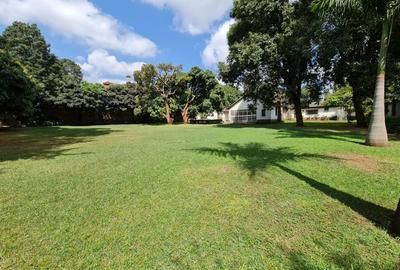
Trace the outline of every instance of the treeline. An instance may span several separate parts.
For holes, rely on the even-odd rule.
[[[0,120],[9,124],[23,123],[32,125],[55,124],[90,124],[117,123],[182,122],[188,122],[190,118],[202,116],[206,117],[209,113],[216,111],[220,112],[239,98],[242,94],[237,88],[220,84],[215,75],[210,71],[194,67],[187,73],[182,71],[182,67],[167,64],[153,65],[144,65],[141,70],[127,77],[134,79],[122,84],[112,84],[108,86],[101,84],[95,84],[84,81],[80,66],[71,60],[65,59],[59,59],[50,51],[50,47],[36,25],[16,22],[6,28],[0,38]]]

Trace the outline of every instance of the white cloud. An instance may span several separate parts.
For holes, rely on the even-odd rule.
[[[117,51],[127,55],[131,55],[141,57],[150,57],[155,56],[157,49],[155,44],[151,41],[123,27],[115,18],[103,13],[98,9],[88,0],[0,0],[0,23],[9,24],[16,20],[20,21],[43,24],[58,34],[78,41],[86,44],[95,49],[99,48]]]
[[[232,18],[231,20],[227,21],[221,25],[215,33],[213,33],[210,39],[207,43],[207,45],[202,54],[202,58],[204,65],[210,67],[215,65],[221,62],[225,62],[227,57],[229,54],[229,48],[227,39],[227,35],[229,31],[230,27],[234,22]]]
[[[183,32],[187,32],[194,35],[210,32],[214,23],[222,19],[231,8],[233,4],[233,0],[140,0],[143,2],[150,4],[159,8],[166,8],[171,9],[174,13],[174,24],[177,29]]]
[[[89,54],[87,60],[80,64],[84,75],[85,80],[92,82],[98,82],[111,81],[116,83],[124,81],[124,77],[128,75],[132,76],[133,72],[140,69],[144,63],[140,62],[128,63],[123,61],[119,61],[115,56],[110,55],[107,51],[103,50],[95,50]],[[80,57],[81,61],[83,59]]]

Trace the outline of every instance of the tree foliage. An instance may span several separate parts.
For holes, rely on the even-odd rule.
[[[360,12],[363,16],[371,18],[377,18],[382,27],[381,34],[379,54],[377,65],[377,77],[374,95],[374,101],[369,130],[366,140],[366,144],[373,146],[385,146],[388,142],[388,137],[385,122],[385,92],[386,74],[391,38],[393,31],[393,27],[400,9],[400,2],[397,0],[382,0],[378,1],[372,0],[362,0],[358,1],[352,0],[314,0],[313,6],[315,10],[318,10],[324,12],[340,12],[349,14],[353,16]]]
[[[353,100],[352,101],[353,93],[352,89],[350,86],[346,86],[335,90],[334,92],[327,95],[324,101],[323,105],[329,107],[337,107],[344,108],[348,114],[351,114],[354,109]]]
[[[32,116],[34,109],[34,104],[35,94],[33,90],[33,84],[30,78],[26,74],[23,67],[18,62],[14,61],[9,53],[0,49],[0,114],[5,113],[11,113],[18,117],[19,120],[25,120]]]
[[[181,110],[182,118],[184,123],[189,123],[190,112],[206,113],[212,110],[212,106],[209,100],[208,100],[213,89],[217,86],[218,82],[214,74],[210,71],[206,70],[202,70],[198,67],[193,67],[188,73],[185,78],[182,79],[186,81],[187,88],[179,95],[179,102],[181,106]]]
[[[238,88],[228,85],[218,84],[212,91],[210,95],[210,100],[212,109],[218,112],[222,112],[227,108],[234,104],[236,102],[242,97],[242,93]]]
[[[310,84],[310,89],[319,91],[315,69],[313,60],[314,46],[313,42],[318,22],[315,15],[310,10],[311,1],[304,0],[295,2],[278,0],[265,1],[251,0],[236,0],[231,14],[236,22],[232,27],[228,36],[230,51],[227,66],[221,66],[221,72],[225,80],[239,84],[244,87],[244,96],[249,99],[258,100],[269,106],[275,104],[282,90],[286,93],[291,102],[295,105],[297,125],[302,127],[303,121],[301,110],[301,89],[306,84]]]
[[[7,50],[13,59],[14,59],[24,66],[27,74],[32,77],[32,79],[37,89],[41,91],[49,91],[53,90],[58,74],[57,58],[50,51],[50,47],[46,42],[37,25],[33,24],[28,24],[20,22],[15,22],[4,30],[2,37],[4,44],[5,50]]]
[[[373,98],[374,93],[375,81],[370,79],[376,75],[376,67],[378,62],[379,50],[380,26],[377,19],[373,17],[367,18],[361,14],[344,19],[342,15],[334,13],[335,14],[326,14],[324,18],[325,24],[318,33],[319,51],[319,61],[322,67],[327,71],[325,75],[337,85],[342,86],[350,85],[353,90],[352,100],[354,105],[356,116],[358,126],[363,127],[367,126],[366,113],[363,107],[363,103],[368,99]]]

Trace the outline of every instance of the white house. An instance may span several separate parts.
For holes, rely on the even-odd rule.
[[[225,109],[223,113],[214,112],[208,115],[205,120],[222,120],[225,124],[243,123],[250,123],[274,121],[278,121],[278,107],[270,108],[266,108],[259,100],[255,105],[253,101],[247,101],[243,99],[240,99],[230,107]],[[326,107],[316,104],[312,104],[308,107],[302,109],[302,112],[304,120],[338,120],[342,121],[347,120],[348,114],[344,108],[336,107]],[[282,120],[296,119],[294,109],[287,109],[281,108],[282,112]],[[202,119],[198,115],[197,120]]]
[[[302,113],[304,120],[336,120],[343,121],[347,120],[348,114],[344,108],[338,107],[329,107],[321,106],[318,104],[312,104],[308,107],[302,109]],[[286,118],[292,119],[295,119],[295,113],[293,109],[288,111]]]
[[[200,115],[201,114],[197,115],[196,120],[210,120],[214,121],[219,120],[223,120],[224,116],[224,113],[222,112],[217,112],[215,111],[209,114],[204,118],[204,116]]]
[[[265,107],[258,101],[255,105],[253,101],[248,101],[241,99],[224,111],[224,115],[222,119],[224,123],[255,123],[259,121],[274,121],[278,120],[278,108],[269,109]]]

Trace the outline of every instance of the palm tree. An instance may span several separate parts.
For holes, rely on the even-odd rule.
[[[380,20],[382,23],[382,30],[381,45],[378,64],[378,69],[376,86],[374,98],[374,103],[371,121],[366,141],[366,144],[372,146],[385,146],[388,142],[388,138],[385,119],[385,79],[387,58],[393,24],[396,14],[400,9],[400,0],[319,0],[314,0],[313,5],[314,9],[324,12],[331,10],[341,11],[343,12],[355,10],[357,9],[374,16],[379,16]]]

